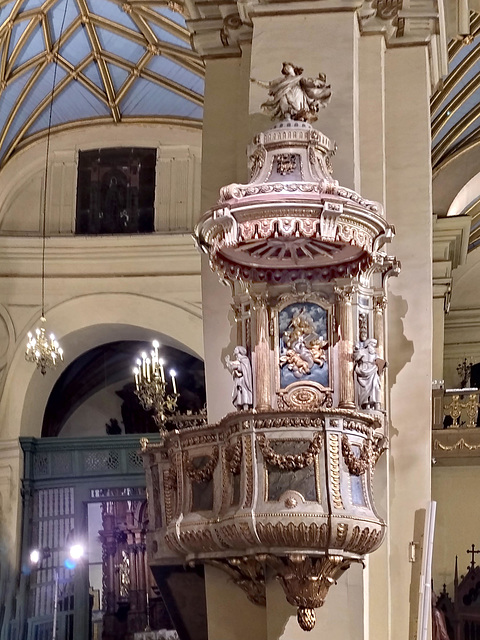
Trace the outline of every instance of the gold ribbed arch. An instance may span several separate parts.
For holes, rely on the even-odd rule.
[[[480,139],[480,14],[471,11],[471,40],[455,40],[450,43],[448,48],[449,60],[449,72],[440,89],[433,94],[431,101],[432,131],[433,146],[432,151],[432,164],[434,171],[438,171],[444,163],[450,161],[452,157],[466,149],[475,141]],[[469,48],[466,56],[464,46]]]
[[[198,109],[203,105],[203,84],[204,68],[201,59],[190,47],[190,36],[181,19],[174,20],[169,15],[173,7],[177,12],[182,6],[176,3],[144,0],[131,2],[119,0],[102,0],[103,16],[95,12],[94,6],[99,0],[46,0],[40,3],[27,0],[0,0],[0,119],[2,107],[2,92],[6,98],[11,87],[23,79],[27,80],[0,121],[0,167],[34,134],[38,138],[38,130],[34,130],[49,104],[53,94],[54,106],[71,84],[77,81],[99,106],[87,118],[118,123],[127,118],[169,116],[201,119]],[[139,59],[131,60],[102,46],[99,30],[140,46],[144,50]],[[143,113],[124,113],[122,105],[133,89],[138,78],[150,83],[152,88]],[[81,60],[74,63],[60,52],[81,30],[86,37],[89,46]],[[52,27],[52,10],[62,11],[66,2],[74,6],[78,14],[66,24],[63,33],[55,40]],[[56,62],[62,73],[54,87],[42,79],[48,67]],[[28,54],[29,43],[40,31],[43,42],[43,51]],[[125,71],[122,85],[115,87],[110,64]],[[120,11],[129,16],[131,27],[104,15]],[[156,58],[169,64],[169,73],[165,75],[159,70],[150,68]],[[96,83],[85,72],[91,63],[96,65],[101,82]],[[168,104],[172,112],[156,111],[156,107],[165,95],[170,95]],[[34,90],[42,96],[31,106],[31,97]],[[12,47],[15,28],[22,32]],[[39,92],[38,85],[41,81],[45,84]],[[182,113],[176,111],[176,99]],[[158,100],[154,91],[155,87],[159,90]],[[158,34],[164,33],[167,37],[163,39]],[[102,104],[105,111],[99,114]]]

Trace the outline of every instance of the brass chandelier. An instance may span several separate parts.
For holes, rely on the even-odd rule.
[[[46,374],[47,368],[55,368],[59,362],[63,360],[63,351],[52,332],[47,338],[45,310],[45,263],[46,241],[46,215],[50,141],[52,118],[53,104],[58,66],[58,56],[68,5],[68,0],[66,0],[59,38],[56,50],[52,52],[55,61],[51,93],[50,98],[49,115],[47,132],[42,207],[42,245],[41,294],[41,326],[35,329],[35,333],[29,332],[25,353],[25,359],[35,364],[40,370],[42,375]]]
[[[157,424],[161,435],[165,435],[167,432],[165,426],[168,416],[167,414],[172,414],[176,408],[179,395],[176,383],[176,373],[172,368],[169,372],[172,390],[172,394],[167,392],[167,383],[165,375],[165,362],[159,355],[159,342],[155,340],[152,343],[153,348],[150,353],[150,358],[145,351],[136,362],[137,366],[132,370],[135,378],[135,392],[143,408],[148,411],[153,409],[153,415],[155,423]]]

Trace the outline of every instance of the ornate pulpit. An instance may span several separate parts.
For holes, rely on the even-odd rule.
[[[395,230],[386,221],[382,206],[339,184],[333,177],[332,161],[337,145],[310,124],[331,96],[324,74],[313,79],[305,77],[300,69],[285,62],[281,78],[265,84],[270,96],[264,106],[278,122],[255,137],[249,152],[250,181],[246,184],[231,184],[221,188],[219,200],[199,221],[195,234],[199,248],[209,255],[211,268],[231,287],[238,339],[225,363],[224,393],[230,393],[230,373],[234,411],[215,424],[171,431],[161,445],[144,445],[150,513],[149,558],[153,564],[210,563],[225,570],[255,604],[265,605],[265,581],[271,574],[279,579],[288,601],[297,608],[299,626],[308,631],[315,625],[315,609],[321,607],[329,589],[354,562],[359,563],[382,544],[386,524],[376,511],[372,493],[372,479],[378,458],[387,447],[385,403],[385,334],[386,284],[388,276],[399,272],[398,262],[384,251]]]

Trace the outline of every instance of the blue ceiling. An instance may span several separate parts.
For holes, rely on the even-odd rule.
[[[171,2],[106,0],[0,0],[0,167],[30,140],[48,129],[50,119],[53,128],[79,121],[118,122],[160,116],[172,116],[200,120],[203,114],[204,68],[200,58],[191,48],[184,17],[177,9],[181,6]]]
[[[439,168],[441,164],[479,139],[480,131],[480,14],[471,11],[471,36],[461,39],[452,41],[449,46],[449,73],[443,80],[442,85],[432,97],[431,105],[432,117],[432,162],[434,169]]]

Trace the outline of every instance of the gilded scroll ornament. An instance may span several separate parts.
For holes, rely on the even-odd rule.
[[[345,547],[345,551],[349,551],[354,553],[363,554],[368,553],[376,547],[383,532],[382,529],[375,529],[371,530],[366,526],[362,531],[359,526],[355,526],[352,531],[352,535]]]
[[[330,556],[314,557],[299,554],[283,557],[267,556],[267,562],[274,570],[285,592],[288,602],[297,608],[297,619],[301,628],[306,631],[312,630],[315,625],[316,619],[315,609],[322,606],[329,589],[346,569],[350,566],[350,562],[341,556]]]
[[[337,526],[337,530],[336,534],[335,545],[336,548],[343,548],[347,536],[348,530],[348,525],[344,523],[339,523]]]
[[[318,432],[313,438],[310,444],[306,450],[300,454],[292,455],[284,455],[276,453],[269,444],[267,438],[262,434],[257,435],[257,441],[265,460],[268,465],[276,467],[280,469],[289,471],[301,469],[311,465],[321,449],[322,443],[322,435]]]
[[[245,591],[249,600],[253,603],[260,606],[266,606],[265,578],[264,564],[252,556],[245,556],[240,558],[231,558],[223,560],[210,560],[209,564],[226,572],[232,578],[234,583]]]
[[[193,482],[207,482],[211,480],[219,458],[219,451],[218,446],[214,446],[212,452],[212,456],[207,458],[208,460],[204,466],[200,468],[195,467],[192,460],[188,459],[188,454],[185,454],[185,466],[188,477]]]
[[[319,525],[315,523],[307,524],[303,522],[298,523],[290,522],[286,525],[279,522],[275,524],[271,523],[264,524],[260,522],[257,525],[257,530],[258,536],[262,543],[269,546],[297,548],[312,548],[317,549],[326,547],[328,540],[328,530],[326,522]]]
[[[330,434],[329,443],[330,459],[331,492],[333,505],[338,509],[344,509],[340,489],[340,468],[339,445],[337,434]]]
[[[246,478],[245,482],[246,482],[245,498],[244,507],[248,508],[252,506],[254,488],[253,467],[253,454],[251,438],[247,437],[245,441],[245,452]]]
[[[171,467],[163,472],[164,498],[166,523],[169,524],[173,518],[174,512],[175,496],[175,492],[177,485],[177,477],[175,467]]]

